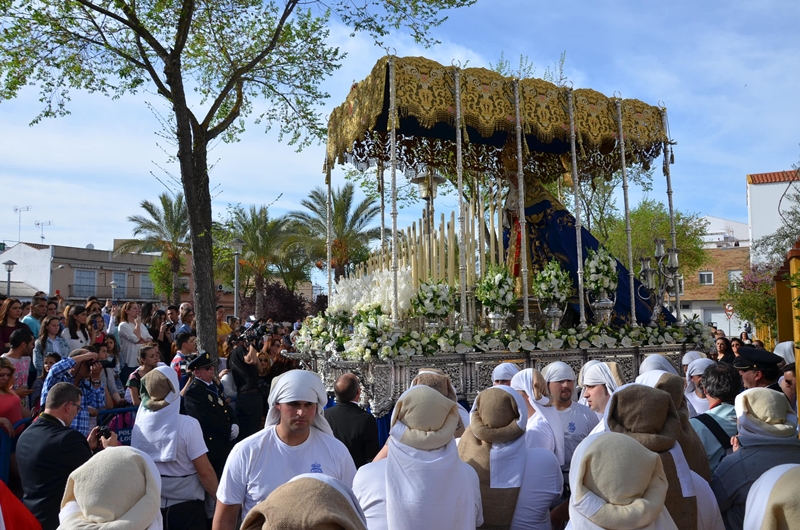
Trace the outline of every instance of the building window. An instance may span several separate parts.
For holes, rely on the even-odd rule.
[[[128,276],[126,272],[112,272],[112,279],[116,284],[113,294],[116,299],[128,299],[127,290],[127,280]]]
[[[714,281],[713,272],[699,272],[699,285],[714,285]]]
[[[738,283],[742,280],[742,276],[743,272],[742,270],[731,270],[727,272],[728,280],[729,283]]]
[[[140,275],[140,294],[141,298],[146,299],[150,299],[154,298],[154,290],[151,278],[150,279],[149,274],[144,273]]]
[[[87,270],[75,269],[75,283],[74,296],[80,298],[87,298],[90,296],[96,295],[96,271],[92,270]]]

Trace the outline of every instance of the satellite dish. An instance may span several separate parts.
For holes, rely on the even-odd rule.
[[[91,250],[95,249],[94,245],[90,243],[88,244],[87,244],[85,248]]]

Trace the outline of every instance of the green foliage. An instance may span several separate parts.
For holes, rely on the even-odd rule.
[[[173,278],[170,261],[160,257],[155,260],[151,265],[148,274],[153,284],[154,292],[159,295],[163,295],[168,300],[172,299],[173,293]],[[185,257],[181,255],[180,259],[181,267],[185,266]]]
[[[726,290],[721,293],[719,301],[721,305],[732,303],[738,316],[742,320],[747,320],[759,327],[767,327],[774,330],[777,319],[777,308],[775,294],[775,284],[774,277],[777,269],[777,265],[765,264],[751,265],[750,270],[745,273],[739,282],[729,282]]]
[[[634,267],[639,263],[639,258],[652,256],[655,250],[654,239],[661,238],[668,242],[667,247],[671,246],[669,211],[663,203],[645,197],[631,212],[632,240]],[[703,237],[706,232],[707,224],[697,214],[675,211],[676,236],[680,263],[679,273],[688,276],[692,274],[708,261],[707,254],[703,247]],[[624,216],[616,216],[608,221],[608,232],[605,247],[627,268],[627,250],[626,229]]]

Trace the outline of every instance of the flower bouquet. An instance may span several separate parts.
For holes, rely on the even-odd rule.
[[[514,280],[506,267],[498,265],[489,265],[475,289],[475,298],[480,301],[485,308],[492,312],[503,312],[507,313],[514,309],[516,305],[516,298],[514,292]]]
[[[615,258],[608,253],[604,248],[600,247],[597,251],[590,250],[584,263],[584,285],[587,291],[592,295],[593,299],[590,303],[595,315],[598,324],[609,325],[614,305],[614,300],[608,297],[615,294],[618,282],[618,278],[616,269],[617,263]]]
[[[411,300],[411,304],[415,315],[423,317],[427,320],[440,321],[447,317],[454,308],[455,290],[448,285],[444,279],[438,282],[426,283],[421,283],[416,295]]]
[[[574,291],[573,284],[568,272],[562,268],[558,260],[551,260],[543,269],[534,276],[532,286],[532,292],[537,298],[540,305],[540,309],[546,320],[550,329],[554,330],[558,329],[564,313],[564,305]]]

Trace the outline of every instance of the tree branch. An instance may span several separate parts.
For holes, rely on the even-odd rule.
[[[158,90],[164,97],[170,101],[172,100],[172,93],[162,81],[149,59],[142,43],[140,37],[137,33],[135,41],[140,54],[143,60],[142,68],[147,71],[156,85]]]
[[[194,0],[184,0],[181,9],[181,14],[179,18],[178,28],[176,34],[174,48],[171,53],[172,57],[179,58],[182,54],[183,50],[187,41],[195,8],[195,4]]]
[[[235,119],[239,116],[243,101],[243,83],[240,79],[236,85],[236,100],[233,107],[224,119],[208,131],[206,137],[209,142],[227,129]]]
[[[144,39],[159,56],[163,60],[168,59],[168,53],[153,35],[148,31],[143,26],[136,15],[135,10],[120,0],[117,0],[123,12],[128,18],[124,18],[104,8],[99,6],[88,0],[75,0],[76,2],[89,9],[102,14],[122,24],[130,29],[137,35]]]

